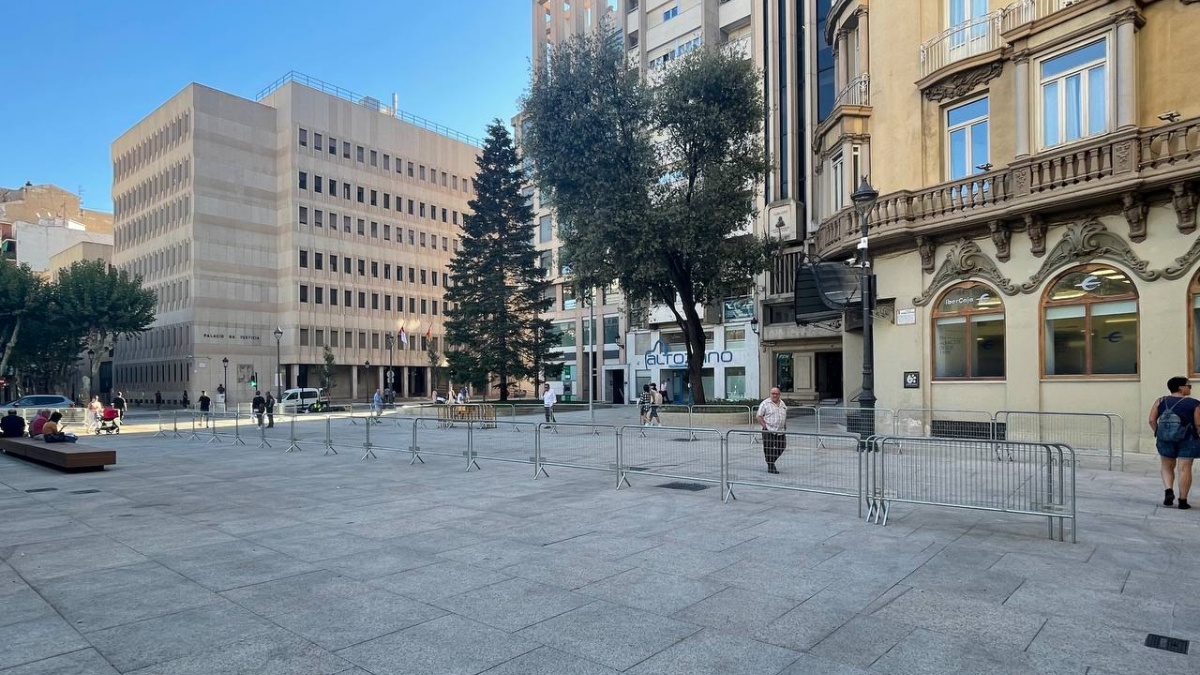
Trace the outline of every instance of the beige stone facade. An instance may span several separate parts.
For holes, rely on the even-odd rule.
[[[185,390],[194,402],[202,389],[214,395],[218,385],[227,382],[230,406],[250,401],[255,373],[259,389],[320,385],[324,348],[330,347],[336,359],[334,399],[364,399],[389,384],[388,365],[394,364],[392,386],[399,396],[426,396],[432,385],[426,338],[440,351],[447,267],[473,187],[478,141],[325,83],[290,73],[252,101],[192,83],[116,140],[112,147],[116,225],[114,264],[140,275],[160,297],[156,325],[140,338],[117,346],[115,387],[134,399],[150,399],[156,390],[177,401]],[[277,353],[275,328],[283,330],[278,345],[282,382],[273,382]],[[408,346],[398,343],[402,329]]]
[[[38,185],[28,184],[16,189],[0,188],[0,222],[13,223],[20,221],[34,223],[44,220],[74,221],[80,223],[91,233],[110,234],[113,230],[113,214],[96,210],[83,208],[81,196],[51,184]]]
[[[1200,65],[1191,37],[1200,27],[1200,5],[1186,0],[1027,0],[987,3],[969,0],[922,0],[919,4],[836,0],[825,35],[838,46],[837,80],[844,94],[817,134],[819,228],[815,231],[815,252],[829,260],[853,257],[860,227],[849,201],[859,174],[867,175],[881,196],[870,216],[870,241],[883,319],[876,321],[876,392],[881,407],[971,408],[1116,413],[1124,419],[1127,450],[1154,451],[1144,415],[1172,375],[1197,373],[1197,302],[1196,180],[1200,177],[1200,105],[1187,81]],[[861,332],[844,334],[846,390],[854,391],[860,381]],[[904,388],[905,372],[919,372],[919,387]]]

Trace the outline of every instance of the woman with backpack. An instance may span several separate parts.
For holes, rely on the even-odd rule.
[[[1170,506],[1175,502],[1176,467],[1178,467],[1178,509],[1191,509],[1187,500],[1191,485],[1193,460],[1200,455],[1200,436],[1196,433],[1200,423],[1200,401],[1190,397],[1192,386],[1187,377],[1177,376],[1169,379],[1167,385],[1170,394],[1157,400],[1149,411],[1148,422],[1155,435],[1157,449],[1160,455],[1161,475],[1165,487],[1163,505]]]

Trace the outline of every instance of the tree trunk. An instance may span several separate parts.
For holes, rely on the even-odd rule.
[[[687,364],[688,380],[693,405],[703,405],[707,402],[703,386],[703,369],[705,353],[705,344],[702,318],[695,310],[695,303],[684,302],[684,320],[680,325],[684,332],[687,357]]]
[[[18,314],[15,325],[6,345],[2,358],[0,358],[0,375],[6,373],[7,365],[14,350],[21,326],[23,316]]]

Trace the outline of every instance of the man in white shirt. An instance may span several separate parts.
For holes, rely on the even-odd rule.
[[[786,427],[787,409],[786,404],[782,402],[780,389],[776,387],[771,389],[769,398],[761,402],[755,418],[762,430],[762,438],[765,459],[767,464],[769,473],[779,474],[776,463],[786,448]]]
[[[549,424],[556,424],[556,420],[553,412],[553,408],[557,401],[556,393],[551,388],[549,383],[543,384],[543,401],[545,417],[545,422]]]

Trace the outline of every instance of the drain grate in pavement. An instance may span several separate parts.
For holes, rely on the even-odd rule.
[[[1181,654],[1188,654],[1190,641],[1186,640],[1153,634],[1148,634],[1145,643],[1146,646],[1153,648]]]
[[[693,492],[708,489],[710,486],[706,484],[687,482],[681,482],[677,481],[658,485],[657,487],[680,490],[693,491]]]
[[[83,490],[70,491],[70,494],[89,494],[98,493],[101,491],[98,489],[85,489]]]
[[[31,493],[37,493],[55,491],[59,489],[51,487],[52,488],[44,488],[28,489],[24,492]]]

